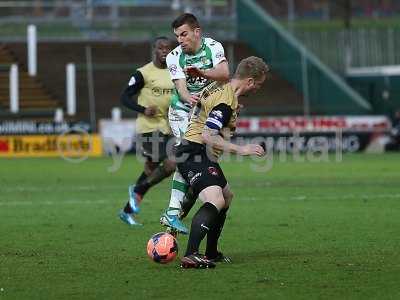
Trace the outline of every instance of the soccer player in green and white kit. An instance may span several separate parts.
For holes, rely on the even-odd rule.
[[[203,37],[199,23],[194,15],[187,13],[181,15],[172,22],[172,28],[179,44],[180,45],[169,53],[166,59],[168,69],[175,86],[169,110],[169,118],[170,126],[174,135],[179,143],[187,128],[191,109],[196,105],[202,91],[206,87],[214,81],[225,82],[229,80],[229,67],[225,55],[223,47],[220,43],[210,38]],[[181,211],[181,204],[188,189],[188,185],[180,173],[176,170],[173,177],[171,196],[169,206],[160,219],[160,223],[184,234],[188,234],[188,230],[180,220],[179,215]]]

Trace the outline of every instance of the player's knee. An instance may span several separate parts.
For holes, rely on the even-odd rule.
[[[225,203],[222,197],[222,199],[214,198],[216,199],[211,199],[208,201],[206,201],[214,205],[217,209],[219,211],[225,207]]]
[[[225,201],[221,188],[216,186],[211,186],[206,188],[200,192],[199,197],[202,202],[208,202],[214,205],[219,211],[223,208],[225,207]]]
[[[226,208],[230,206],[234,197],[234,194],[230,191],[228,191],[224,194],[225,204],[224,208]]]
[[[222,194],[218,195],[215,195],[211,197],[207,197],[209,198],[205,201],[214,205],[218,210],[219,211],[225,207],[225,200]]]

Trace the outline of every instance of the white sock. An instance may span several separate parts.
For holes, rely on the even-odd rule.
[[[173,177],[171,194],[168,211],[169,209],[169,214],[179,214],[179,213],[181,209],[181,202],[182,202],[188,188],[188,186],[185,180],[177,170],[176,170],[173,176]]]

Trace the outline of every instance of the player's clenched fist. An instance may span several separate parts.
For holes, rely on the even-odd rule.
[[[265,153],[263,147],[257,144],[249,144],[241,146],[238,153],[241,155],[245,156],[250,155],[263,156]]]
[[[189,66],[185,68],[184,71],[189,77],[204,77],[204,71],[201,70],[196,67],[193,66]]]
[[[188,102],[190,103],[192,107],[196,105],[200,98],[200,96],[196,94],[191,94],[189,98],[188,97]]]

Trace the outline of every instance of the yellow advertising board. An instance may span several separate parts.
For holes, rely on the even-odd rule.
[[[0,157],[52,157],[75,158],[97,157],[102,155],[102,145],[100,136],[96,134],[62,134],[60,135],[28,135],[0,136]]]

